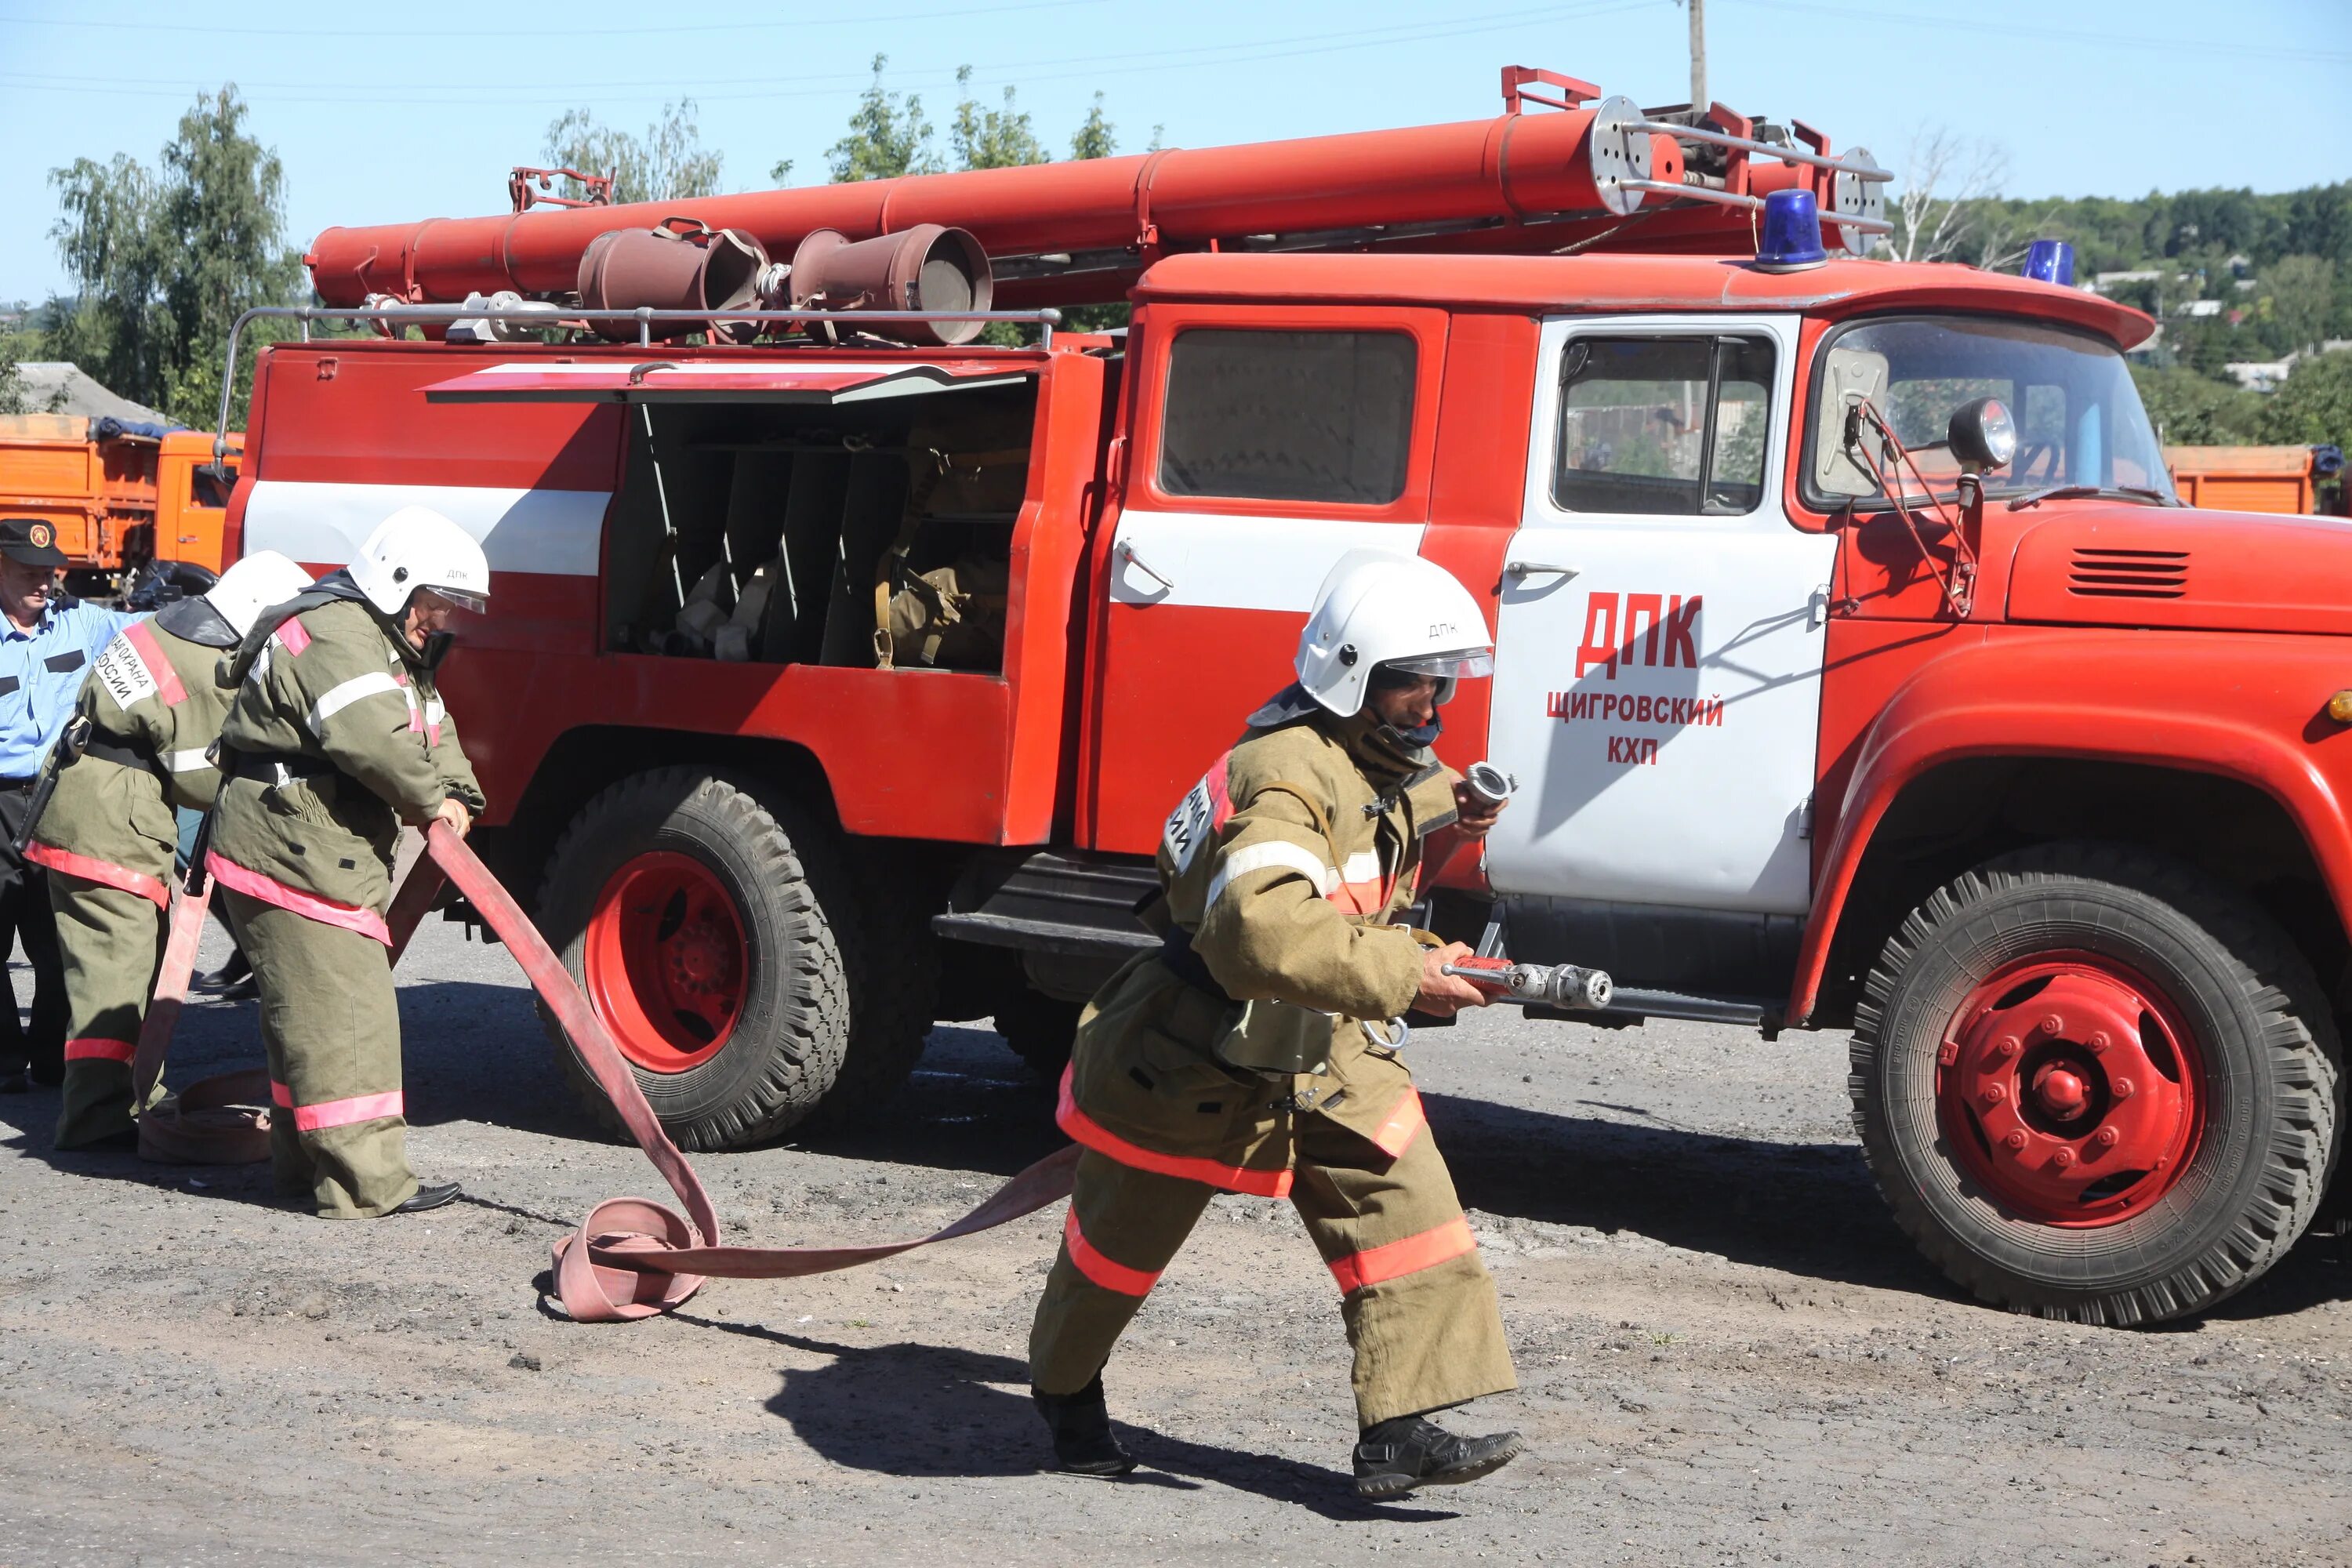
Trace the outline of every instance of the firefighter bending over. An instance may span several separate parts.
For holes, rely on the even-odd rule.
[[[1430,1413],[1516,1386],[1496,1299],[1396,1043],[1409,1008],[1444,1016],[1487,998],[1441,969],[1468,950],[1427,945],[1391,921],[1413,901],[1424,843],[1441,828],[1482,837],[1496,816],[1429,752],[1457,679],[1491,673],[1491,651],[1480,607],[1456,580],[1432,563],[1364,551],[1345,558],[1327,579],[1299,645],[1296,683],[1269,701],[1171,816],[1158,855],[1165,943],[1115,974],[1085,1012],[1062,1092],[1059,1123],[1083,1148],[1062,1246],[1034,1320],[1030,1350],[1033,1393],[1063,1469],[1108,1477],[1134,1468],[1109,1426],[1101,1374],[1114,1343],[1217,1191],[1291,1198],[1341,1290],[1361,1436],[1354,1453],[1355,1490],[1376,1499],[1486,1476],[1520,1452],[1517,1433],[1465,1439],[1427,1420]]]
[[[479,544],[442,514],[415,505],[394,511],[373,531],[351,564],[257,620],[222,678],[236,693],[222,734],[223,776],[207,860],[257,980],[273,1093],[272,1165],[281,1193],[310,1195],[322,1217],[367,1218],[435,1208],[458,1195],[456,1182],[421,1187],[406,1162],[399,1026],[385,925],[399,827],[443,820],[462,835],[485,802],[435,684],[453,611],[486,605],[489,574]]]
[[[76,718],[48,763],[59,773],[24,853],[45,869],[64,968],[68,1016],[57,1148],[131,1147],[135,1143],[131,1063],[166,940],[179,808],[209,810],[220,780],[211,755],[232,695],[214,681],[218,663],[268,608],[310,586],[310,575],[284,555],[264,551],[238,561],[204,595],[182,599],[120,631],[99,657],[77,702]]]

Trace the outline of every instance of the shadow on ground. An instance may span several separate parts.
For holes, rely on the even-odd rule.
[[[855,1348],[749,1325],[680,1315],[689,1321],[831,1358],[816,1370],[782,1369],[782,1387],[767,1404],[810,1447],[837,1465],[908,1479],[1007,1477],[1037,1474],[1050,1460],[1050,1444],[1026,1394],[1026,1366],[1013,1358],[920,1342]],[[1141,1466],[1128,1479],[1094,1484],[1192,1490],[1210,1484],[1304,1508],[1332,1521],[1440,1521],[1457,1515],[1418,1506],[1378,1505],[1353,1499],[1349,1472],[1276,1456],[1191,1442],[1120,1422],[1118,1436]]]

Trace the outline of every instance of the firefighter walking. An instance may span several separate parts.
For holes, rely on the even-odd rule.
[[[25,850],[26,858],[44,868],[61,952],[68,1007],[62,1101],[55,1143],[59,1150],[133,1144],[131,1063],[166,937],[179,809],[209,810],[220,778],[209,753],[229,705],[229,693],[215,684],[217,665],[264,610],[310,585],[308,574],[283,555],[265,551],[237,562],[203,595],[182,599],[121,630],[99,656],[49,765],[58,774]]]
[[[1352,1457],[1358,1493],[1380,1498],[1488,1475],[1520,1451],[1517,1434],[1464,1439],[1435,1426],[1429,1413],[1516,1386],[1496,1299],[1397,1047],[1406,1010],[1445,1015],[1487,998],[1441,968],[1468,950],[1428,945],[1391,921],[1412,901],[1425,841],[1441,828],[1482,837],[1496,816],[1429,754],[1455,681],[1492,671],[1484,615],[1459,582],[1429,562],[1359,552],[1328,577],[1299,645],[1297,683],[1268,702],[1170,818],[1157,858],[1164,900],[1164,947],[1123,967],[1082,1017],[1058,1111],[1061,1127],[1084,1148],[1060,1250],[1034,1319],[1030,1352],[1033,1394],[1065,1470],[1115,1476],[1134,1467],[1110,1430],[1101,1374],[1112,1347],[1217,1191],[1290,1198],[1340,1289],[1361,1436]]]
[[[223,889],[232,924],[254,967],[272,1085],[271,1162],[280,1192],[310,1194],[322,1217],[369,1218],[435,1208],[458,1195],[456,1182],[420,1186],[406,1160],[399,1026],[385,924],[399,829],[442,819],[462,835],[485,802],[435,683],[453,611],[486,605],[489,574],[479,544],[442,514],[413,505],[391,514],[373,531],[351,564],[257,620],[240,644],[226,680],[236,692],[222,733],[223,776],[205,867]]]

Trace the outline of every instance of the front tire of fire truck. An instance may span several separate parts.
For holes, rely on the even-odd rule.
[[[2063,843],[2020,850],[1962,875],[1928,896],[1889,939],[1869,977],[1853,1037],[1850,1089],[1865,1154],[1895,1216],[1931,1261],[1983,1300],[2053,1319],[2125,1326],[2201,1311],[2245,1287],[2284,1256],[2314,1216],[2334,1154],[2339,1051],[2332,1018],[2304,955],[2251,900],[2177,861],[2123,845]]]
[[[839,1079],[850,1036],[851,990],[835,910],[847,907],[850,882],[830,837],[785,801],[771,799],[748,782],[683,766],[640,773],[604,789],[578,814],[551,853],[540,905],[540,925],[626,1058],[650,1105],[679,1146],[695,1152],[749,1147],[805,1121]],[[574,1089],[608,1128],[622,1123],[545,1008],[541,1016]]]

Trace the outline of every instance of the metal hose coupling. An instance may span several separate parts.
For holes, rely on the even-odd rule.
[[[1516,963],[1506,959],[1471,957],[1443,967],[1444,974],[1465,979],[1494,994],[1493,1001],[1571,1011],[1599,1011],[1608,1009],[1613,994],[1613,981],[1606,971],[1564,964],[1555,965]]]

